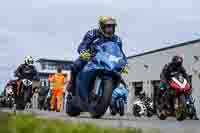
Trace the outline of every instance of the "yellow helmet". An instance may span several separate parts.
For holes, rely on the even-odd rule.
[[[98,22],[100,31],[102,32],[104,36],[108,37],[112,37],[112,36],[115,32],[115,27],[117,26],[116,21],[115,19],[109,16],[102,16],[100,17]],[[112,28],[112,32],[106,32],[105,28],[107,27],[105,26],[112,26],[113,30]]]

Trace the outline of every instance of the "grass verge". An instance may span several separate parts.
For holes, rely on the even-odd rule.
[[[143,133],[141,129],[126,129],[106,128],[100,128],[94,125],[90,124],[76,123],[68,122],[60,120],[55,120],[41,119],[37,118],[32,115],[28,115],[20,114],[16,116],[6,113],[0,113],[0,133]]]

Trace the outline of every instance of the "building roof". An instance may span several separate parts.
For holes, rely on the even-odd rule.
[[[154,50],[149,51],[142,53],[127,57],[129,59],[137,57],[146,55],[158,52],[166,50],[175,48],[180,47],[187,45],[190,45],[195,43],[200,42],[200,39],[196,39],[196,40],[189,41],[181,43],[166,47]]]
[[[38,63],[45,62],[51,62],[62,63],[66,63],[70,64],[74,62],[73,61],[67,60],[62,60],[50,59],[44,58],[40,58],[35,62],[40,62]]]
[[[49,76],[49,74],[55,74],[56,72],[57,71],[52,71],[50,72],[39,72],[39,76],[43,76],[41,75],[45,76]],[[69,74],[69,71],[62,71],[62,74],[67,75],[65,74]]]

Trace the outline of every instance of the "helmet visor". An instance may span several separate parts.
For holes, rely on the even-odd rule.
[[[33,65],[33,60],[28,60],[27,63],[29,65]]]
[[[114,34],[116,25],[112,24],[108,24],[104,25],[104,32],[109,35],[112,36]]]

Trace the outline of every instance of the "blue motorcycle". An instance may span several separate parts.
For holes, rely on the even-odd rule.
[[[86,65],[79,73],[76,78],[76,89],[75,87],[76,92],[71,96],[73,97],[68,97],[67,102],[67,107],[66,113],[70,116],[76,116],[80,115],[80,112],[88,112],[90,113],[92,118],[100,118],[106,112],[111,100],[113,91],[117,86],[121,80],[121,73],[122,69],[127,63],[126,57],[124,55],[118,45],[118,44],[109,41],[93,48],[96,54],[95,55]]]
[[[113,91],[112,96],[112,98],[110,106],[110,111],[111,115],[116,115],[118,112],[120,116],[123,116],[125,111],[123,110],[125,110],[124,106],[125,106],[126,103],[127,105],[128,91],[128,90],[125,84],[121,84]]]

